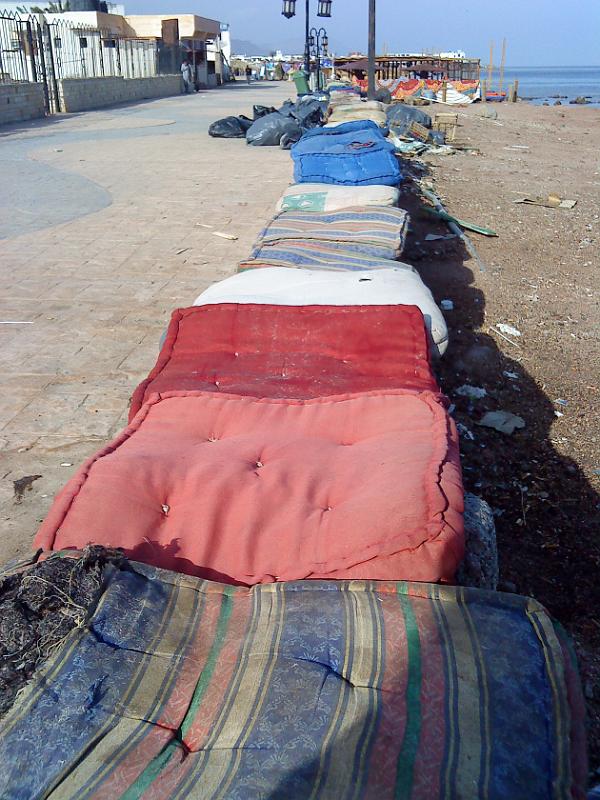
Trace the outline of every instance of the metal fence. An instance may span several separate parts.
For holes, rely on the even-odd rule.
[[[149,77],[157,74],[157,48],[155,40],[136,39],[122,36],[102,29],[71,25],[67,22],[55,21],[48,24],[56,66],[58,78],[79,78],[119,76],[126,78]]]
[[[60,111],[60,99],[57,82],[62,79],[119,76],[126,78],[150,77],[158,74],[158,53],[156,40],[131,38],[102,29],[77,25],[67,20],[53,20],[49,22],[42,14],[24,16],[10,12],[0,12],[0,82],[27,81],[43,83],[48,113]]]

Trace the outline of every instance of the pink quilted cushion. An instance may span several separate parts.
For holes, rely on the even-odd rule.
[[[387,390],[306,400],[266,399],[190,391],[154,395],[121,435],[86,463],[60,493],[37,536],[36,545],[48,549],[80,548],[91,542],[124,548],[129,556],[161,567],[228,582],[245,584],[309,578],[451,581],[463,554],[462,490],[456,429],[434,393]]]

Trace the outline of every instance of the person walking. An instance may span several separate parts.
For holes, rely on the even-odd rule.
[[[181,73],[184,85],[184,89],[186,94],[191,93],[192,84],[193,80],[192,72],[192,68],[187,59],[184,59],[181,65]]]
[[[245,69],[245,73],[248,86],[250,84],[252,75],[252,70],[251,68],[248,64]]]

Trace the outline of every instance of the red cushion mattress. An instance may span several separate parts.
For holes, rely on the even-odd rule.
[[[36,538],[36,546],[46,549],[81,548],[90,543],[123,547],[129,556],[161,567],[226,582],[244,584],[312,578],[451,581],[463,554],[462,490],[456,428],[435,394],[390,390],[307,400],[261,399],[192,391],[154,395],[120,436],[84,464],[58,496]]]
[[[175,310],[157,362],[147,379],[138,386],[133,396],[130,411],[130,421],[152,393],[179,390],[215,391],[260,397],[305,399],[375,389],[400,388],[437,391],[437,385],[429,364],[427,333],[421,311],[416,306],[290,306],[254,304],[218,304]]]

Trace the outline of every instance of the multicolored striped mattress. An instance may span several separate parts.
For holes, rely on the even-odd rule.
[[[282,267],[336,270],[364,270],[387,269],[398,266],[397,262],[389,258],[389,248],[363,244],[351,245],[326,241],[288,239],[255,246],[249,258],[239,263],[239,271],[258,268],[276,266]]]
[[[580,690],[567,646],[544,609],[533,600],[512,595],[426,584],[316,581],[237,588],[126,562],[112,573],[97,606],[86,624],[72,631],[2,722],[0,732],[0,796],[6,798],[64,800],[252,799],[367,798],[374,800],[432,800],[438,798],[505,800],[568,800],[584,798],[585,761]]]
[[[401,255],[405,241],[409,218],[405,210],[394,207],[357,206],[329,212],[301,211],[283,211],[277,214],[260,233],[256,247],[271,244],[283,244],[287,239],[337,243],[351,249],[356,245],[376,246],[378,250],[373,253],[383,258],[396,259]]]

